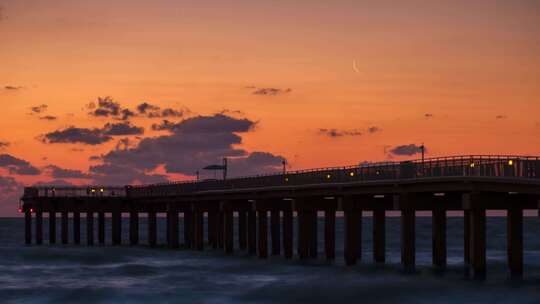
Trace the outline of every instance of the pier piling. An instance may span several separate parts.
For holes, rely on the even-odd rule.
[[[43,214],[42,210],[38,209],[37,209],[35,213],[36,215],[35,217],[36,221],[35,225],[36,233],[36,244],[41,245],[43,242]]]
[[[49,244],[55,244],[56,242],[56,212],[51,210],[49,213],[49,219],[48,217],[49,223]]]
[[[94,244],[94,215],[92,211],[87,211],[86,214],[86,237],[87,245],[89,246],[93,246]]]

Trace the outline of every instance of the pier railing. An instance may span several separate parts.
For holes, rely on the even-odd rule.
[[[494,155],[469,155],[421,159],[405,161],[370,163],[364,163],[354,166],[311,169],[234,178],[222,180],[185,181],[160,184],[126,186],[122,187],[91,186],[83,187],[33,187],[25,188],[24,197],[104,197],[127,196],[131,197],[168,196],[178,195],[200,191],[251,188],[279,186],[296,186],[314,184],[356,182],[412,179],[416,178],[473,176],[478,177],[492,177],[526,179],[540,179],[540,157],[526,156]]]

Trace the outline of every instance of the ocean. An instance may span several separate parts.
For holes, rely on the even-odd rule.
[[[167,249],[164,245],[154,249],[146,247],[145,218],[140,221],[141,245],[134,247],[127,246],[128,220],[123,221],[123,245],[118,247],[106,246],[47,245],[47,235],[42,246],[24,246],[24,221],[19,218],[0,218],[0,303],[7,303],[352,303],[540,303],[540,217],[526,217],[524,221],[525,271],[523,279],[509,279],[506,261],[506,221],[504,217],[487,217],[487,279],[482,281],[467,278],[463,262],[463,218],[451,216],[448,220],[448,267],[443,273],[431,267],[431,217],[417,217],[416,233],[417,239],[417,271],[412,274],[402,273],[400,265],[399,217],[387,218],[387,264],[377,266],[372,262],[371,217],[363,217],[363,255],[358,265],[350,267],[343,265],[343,220],[337,219],[336,251],[337,259],[332,264],[324,260],[323,219],[319,217],[319,259],[305,262],[297,259],[287,260],[280,256],[271,256],[264,261],[236,250],[234,256],[225,256],[221,251],[208,249],[203,252]],[[159,242],[165,243],[165,219],[159,218]],[[85,245],[84,218],[81,218],[81,239]],[[44,217],[44,231],[49,230]],[[110,231],[106,239],[110,243]]]

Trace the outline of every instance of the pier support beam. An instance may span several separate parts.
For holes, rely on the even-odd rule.
[[[415,210],[411,208],[401,209],[401,261],[405,271],[414,271],[415,267],[415,253],[416,249],[415,242]]]
[[[187,248],[194,248],[193,231],[193,212],[191,211],[187,211],[187,209],[184,213],[184,246]]]
[[[309,216],[310,227],[309,225],[310,232],[309,235],[310,236],[309,253],[310,258],[316,259],[318,254],[318,221],[317,210],[311,210]]]
[[[147,215],[148,235],[148,243],[150,247],[155,247],[157,243],[157,216],[155,211],[149,211]]]
[[[121,243],[121,222],[122,218],[121,217],[121,212],[118,210],[116,210],[112,212],[112,241],[113,245],[120,245]]]
[[[259,210],[258,212],[257,210],[258,218],[258,228],[259,226],[258,233],[259,231],[258,240],[258,254],[259,258],[263,258],[263,259],[268,257],[268,234],[267,221],[268,223],[267,216],[267,211],[265,210]]]
[[[131,212],[130,210],[130,229],[129,231],[130,245],[137,245],[139,241],[139,215],[137,211],[132,210]]]
[[[518,277],[522,276],[523,272],[523,209],[516,207],[508,209],[507,218],[507,237],[508,241],[507,245],[508,255],[508,259],[510,274],[513,277]]]
[[[43,213],[41,209],[39,207],[36,211],[36,222],[35,226],[36,232],[36,244],[41,245],[43,242]]]
[[[250,210],[249,212],[248,210],[248,232],[247,230],[248,238],[248,251],[249,255],[255,255],[257,250],[255,249],[257,248],[256,241],[256,233],[257,229],[256,222],[256,213],[254,210]]]
[[[280,255],[281,250],[280,237],[280,210],[278,209],[275,209],[271,210],[271,229],[272,251],[272,255]]]
[[[240,250],[246,250],[247,248],[247,212],[245,211],[239,211],[238,214],[238,218],[239,222],[238,225],[238,229],[239,237],[238,235],[239,246]]]
[[[464,219],[463,217],[464,225],[464,263],[465,265],[469,265],[471,261],[470,255],[471,253],[470,247],[471,237],[471,227],[470,229],[471,221],[471,214],[470,210],[464,210]]]
[[[179,221],[178,217],[179,217],[178,211],[175,206],[169,205],[167,208],[167,220],[168,242],[168,247],[171,248],[179,248]]]
[[[195,239],[194,249],[198,250],[199,251],[203,251],[204,249],[204,211],[195,209],[193,213],[194,233],[194,241]]]
[[[89,246],[93,246],[94,244],[94,215],[92,211],[87,211],[86,214],[86,237],[87,245]]]
[[[486,270],[486,210],[481,208],[475,208],[471,210],[470,227],[471,231],[470,238],[470,255],[472,267],[472,274],[474,278],[482,279],[485,278]]]
[[[376,263],[385,263],[385,241],[386,237],[385,220],[385,209],[374,209],[373,212],[373,256]]]
[[[27,208],[24,212],[25,216],[25,243],[26,245],[30,245],[32,242],[32,217],[30,209]]]
[[[225,210],[224,213],[224,250],[226,254],[233,254],[234,246],[234,233],[233,226],[234,228],[233,215],[233,211],[231,210]]]
[[[284,255],[286,259],[291,259],[293,255],[293,211],[291,210],[284,210],[283,213],[283,239]]]
[[[345,240],[344,253],[345,261],[346,265],[355,265],[359,257],[361,257],[361,231],[362,211],[355,209],[344,210],[345,220]]]
[[[54,211],[50,211],[49,214],[49,244],[55,244],[56,242],[56,214]]]
[[[62,210],[61,213],[61,238],[62,244],[68,244],[68,213],[66,210]]]
[[[445,267],[447,263],[446,231],[446,210],[438,207],[432,210],[432,261],[435,266],[440,267]]]
[[[298,255],[300,259],[307,259],[309,255],[309,241],[310,237],[309,232],[309,211],[305,210],[297,210],[298,222]]]
[[[207,236],[208,244],[213,248],[217,248],[215,247],[216,241],[215,243],[217,233],[216,232],[215,214],[215,211],[209,210],[207,214],[207,232],[208,230]]]
[[[217,232],[217,238],[218,248],[220,249],[224,249],[224,213],[223,211],[219,211],[218,213],[217,222],[218,227]]]
[[[103,211],[99,211],[98,214],[98,242],[100,245],[104,245],[105,243],[105,214]]]
[[[326,260],[330,261],[335,259],[335,238],[336,212],[334,209],[325,210],[325,250]]]
[[[78,211],[74,211],[73,214],[73,238],[74,244],[79,245],[80,243],[80,235],[81,237],[80,230],[80,212]]]

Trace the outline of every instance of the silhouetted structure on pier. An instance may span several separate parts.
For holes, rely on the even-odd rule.
[[[157,246],[157,213],[165,213],[167,221],[167,245],[172,248],[180,248],[179,213],[184,226],[183,247],[202,251],[206,245],[215,249],[220,248],[230,255],[235,250],[233,222],[238,219],[238,248],[265,259],[270,251],[272,255],[282,254],[289,259],[294,255],[293,234],[297,234],[297,256],[301,259],[317,258],[317,212],[324,212],[324,251],[327,260],[335,259],[335,239],[336,211],[343,211],[345,227],[344,259],[347,265],[354,265],[361,256],[361,220],[364,211],[373,211],[373,256],[376,263],[385,263],[385,222],[386,210],[401,210],[401,260],[405,269],[412,270],[415,266],[415,211],[432,210],[433,228],[433,265],[444,268],[447,260],[446,237],[446,217],[449,210],[464,210],[464,262],[469,265],[474,277],[484,277],[486,270],[486,210],[508,210],[508,261],[511,274],[519,276],[523,273],[523,209],[540,209],[540,158],[512,156],[461,156],[412,161],[383,163],[359,166],[308,170],[223,180],[120,187],[30,187],[25,189],[22,210],[25,214],[26,244],[32,244],[32,214],[35,214],[35,243],[43,243],[43,212],[49,215],[50,243],[56,243],[56,216],[61,213],[61,243],[68,244],[68,213],[73,213],[73,243],[80,243],[80,213],[86,213],[88,246],[94,244],[94,216],[97,212],[97,235],[99,244],[105,244],[105,214],[110,214],[112,221],[112,245],[121,244],[122,214],[129,214],[129,244],[137,245],[139,241],[139,213],[147,213],[149,246]],[[297,216],[297,227],[293,227],[293,219]],[[207,228],[207,242],[203,239]],[[268,225],[271,237],[268,241]]]

